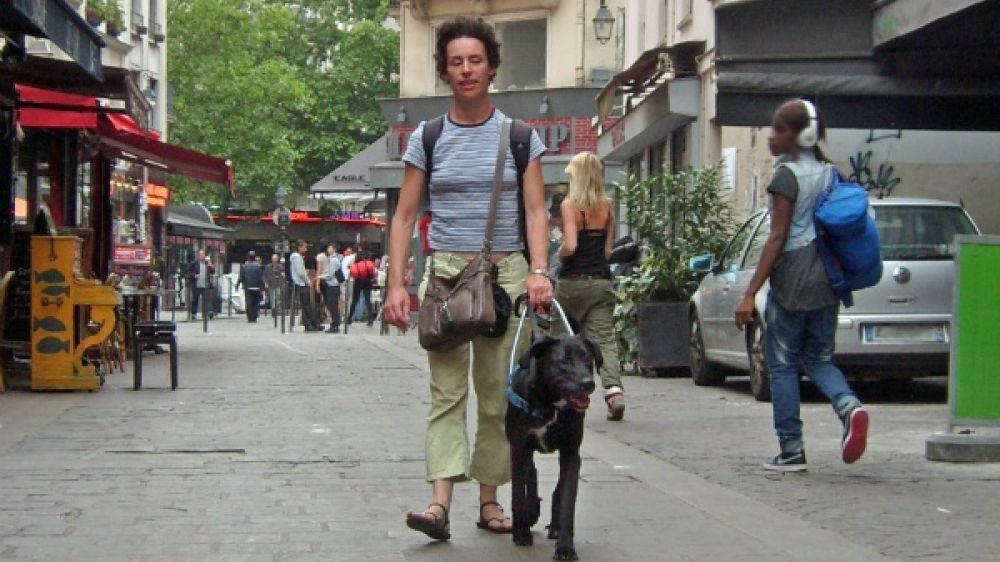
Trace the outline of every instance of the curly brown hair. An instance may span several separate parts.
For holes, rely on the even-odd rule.
[[[501,63],[500,52],[500,45],[496,38],[495,32],[492,26],[483,20],[478,20],[467,17],[459,17],[448,21],[438,28],[437,34],[435,55],[436,69],[439,76],[443,78],[447,71],[447,46],[451,41],[462,38],[469,38],[478,40],[484,45],[488,62],[493,69],[498,69]]]

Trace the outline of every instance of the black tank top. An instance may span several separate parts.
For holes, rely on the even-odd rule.
[[[607,234],[605,229],[592,229],[580,228],[578,232],[577,249],[573,255],[563,258],[559,277],[588,276],[611,279],[610,266],[605,256],[605,250]],[[581,211],[582,220],[581,227],[586,226],[586,214]]]

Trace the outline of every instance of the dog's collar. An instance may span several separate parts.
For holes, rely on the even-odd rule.
[[[538,407],[532,409],[524,398],[515,392],[513,387],[514,379],[520,367],[516,367],[509,372],[506,396],[509,404],[536,418],[544,420],[551,419],[552,415],[546,413],[546,411]]]

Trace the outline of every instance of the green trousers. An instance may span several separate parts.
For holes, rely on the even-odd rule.
[[[509,362],[517,328],[516,318],[512,316],[506,334],[500,338],[477,337],[470,343],[445,352],[427,352],[431,374],[430,388],[432,403],[427,422],[426,447],[426,475],[428,481],[447,479],[455,481],[475,480],[486,485],[498,486],[510,482],[510,454],[505,432],[505,418],[507,406],[506,391]],[[498,264],[498,281],[513,300],[523,292],[529,268],[522,254],[518,252],[510,255]],[[432,260],[438,275],[449,277],[457,274],[468,263],[464,258],[445,252],[436,252]],[[470,458],[467,424],[467,406],[470,370],[478,405],[475,441]],[[518,357],[529,347],[530,331],[526,325],[519,343]],[[423,299],[429,267],[419,291]]]
[[[607,389],[614,386],[622,387],[621,374],[614,329],[613,316],[615,299],[610,280],[595,278],[569,277],[559,279],[556,288],[555,297],[565,311],[575,319],[581,326],[583,333],[599,345],[603,358],[603,365],[599,372],[603,388]]]

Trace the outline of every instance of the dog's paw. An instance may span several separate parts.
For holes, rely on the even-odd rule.
[[[526,531],[514,530],[513,535],[513,541],[515,545],[520,546],[533,546],[533,536],[530,529]]]
[[[548,529],[547,538],[553,540],[558,539],[560,534],[557,525],[550,525],[546,527],[547,531]]]
[[[553,559],[557,561],[576,561],[579,559],[574,547],[572,546],[557,546]]]

